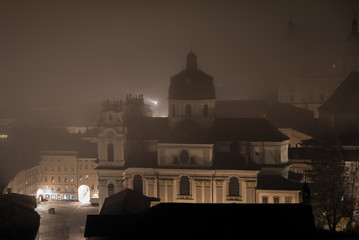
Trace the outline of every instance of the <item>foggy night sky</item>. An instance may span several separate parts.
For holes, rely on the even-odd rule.
[[[167,109],[167,97],[170,77],[184,69],[186,56],[192,43],[194,51],[197,55],[200,69],[214,77],[217,98],[248,98],[269,94],[264,91],[271,85],[271,79],[278,74],[276,58],[286,33],[290,14],[292,15],[298,34],[310,44],[317,54],[336,64],[341,57],[344,41],[350,31],[354,12],[359,13],[359,0],[317,1],[301,0],[263,1],[255,0],[239,1],[167,1],[0,1],[0,27],[1,31],[0,44],[0,110],[11,108],[100,102],[106,97],[113,100],[124,98],[127,93],[138,94],[143,93],[145,98],[157,100]]]

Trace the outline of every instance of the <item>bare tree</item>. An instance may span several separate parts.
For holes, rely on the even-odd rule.
[[[331,231],[336,231],[338,223],[345,217],[349,217],[352,215],[354,206],[352,197],[348,194],[351,183],[348,181],[345,169],[342,153],[342,148],[338,137],[334,132],[329,129],[325,129],[318,138],[316,138],[313,144],[312,153],[313,158],[311,164],[311,169],[308,173],[312,182],[310,186],[312,194],[312,201],[313,213],[316,219],[317,223],[328,226]]]

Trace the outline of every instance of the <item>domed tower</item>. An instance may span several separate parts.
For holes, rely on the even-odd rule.
[[[359,35],[356,16],[354,13],[354,18],[353,18],[351,31],[348,37],[347,38],[347,49],[345,57],[344,70],[344,74],[347,75],[351,72],[355,71],[359,71]]]
[[[169,125],[172,129],[179,124],[182,120],[189,119],[199,124],[202,128],[207,129],[212,126],[215,116],[215,103],[216,99],[215,94],[215,90],[212,77],[198,69],[197,62],[197,56],[191,51],[187,56],[186,69],[171,78],[168,100]]]

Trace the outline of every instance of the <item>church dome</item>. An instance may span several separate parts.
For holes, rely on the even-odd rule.
[[[197,56],[191,51],[187,56],[186,69],[171,78],[171,81],[169,89],[169,99],[182,100],[196,100],[211,99],[215,99],[215,90],[213,82],[213,77],[203,72],[197,68]]]

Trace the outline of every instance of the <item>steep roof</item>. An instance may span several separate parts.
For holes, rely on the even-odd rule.
[[[326,102],[322,104],[319,108],[320,111],[323,111],[335,113],[359,113],[359,104],[358,106],[359,98],[359,72],[351,72],[342,83],[327,100]]]

